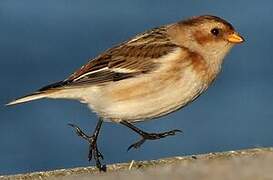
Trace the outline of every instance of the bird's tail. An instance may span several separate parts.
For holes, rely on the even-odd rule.
[[[26,102],[35,100],[47,97],[47,94],[49,93],[41,92],[36,92],[31,94],[30,94],[19,98],[10,102],[5,105],[8,106],[15,105],[17,104],[24,103]]]
[[[60,90],[62,88],[59,88],[67,84],[67,82],[63,81],[60,82],[56,82],[58,83],[51,84],[42,88],[35,92],[25,96],[21,97],[6,104],[6,106],[9,106],[18,104],[39,99],[46,98],[50,97],[53,93]]]

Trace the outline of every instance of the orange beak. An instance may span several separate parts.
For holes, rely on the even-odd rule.
[[[245,41],[244,38],[237,33],[235,31],[235,33],[228,35],[227,40],[232,43],[237,43],[235,44],[241,43]]]

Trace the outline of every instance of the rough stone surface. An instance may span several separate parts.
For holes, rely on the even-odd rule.
[[[182,157],[175,157],[149,161],[142,161],[119,164],[108,165],[108,169],[107,173],[100,173],[95,167],[87,167],[68,169],[54,170],[56,171],[39,172],[9,176],[0,176],[0,179],[14,179],[29,180],[38,179],[61,180],[71,180],[75,179],[80,180],[90,179],[103,180],[113,180],[117,179],[124,180],[148,179],[147,180],[153,179],[162,180],[170,179],[174,180],[187,179],[217,180],[221,179],[222,180],[228,179],[233,180],[237,179],[244,180],[273,180],[273,148],[254,148],[256,149],[251,149],[236,151],[232,151],[217,153],[213,153]]]

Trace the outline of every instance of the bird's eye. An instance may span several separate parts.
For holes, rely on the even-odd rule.
[[[213,28],[211,31],[211,33],[215,36],[217,36],[219,33],[220,32],[218,28]]]

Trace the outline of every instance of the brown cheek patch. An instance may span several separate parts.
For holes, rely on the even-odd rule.
[[[195,41],[196,40],[200,45],[204,45],[214,40],[209,36],[200,31],[196,31],[194,34]]]

